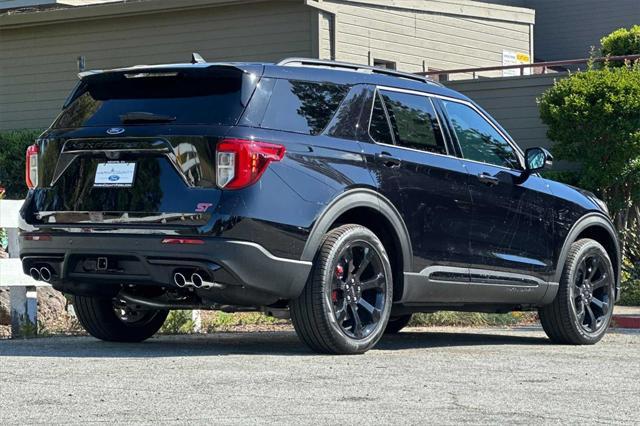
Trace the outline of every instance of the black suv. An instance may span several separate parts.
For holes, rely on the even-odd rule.
[[[396,333],[408,323],[412,313],[445,310],[492,312],[538,310],[544,330],[555,343],[592,344],[601,339],[610,322],[614,303],[619,294],[620,254],[617,236],[604,204],[592,194],[542,178],[538,172],[553,160],[541,147],[521,151],[504,129],[471,100],[420,76],[359,65],[293,58],[277,64],[235,63],[204,63],[195,54],[192,63],[85,72],[54,123],[27,152],[27,183],[31,189],[21,213],[28,226],[21,235],[23,271],[72,296],[79,321],[92,336],[109,341],[142,341],[158,331],[171,309],[258,310],[279,317],[290,317],[300,338],[313,350],[328,353],[361,353],[373,347],[385,332]]]

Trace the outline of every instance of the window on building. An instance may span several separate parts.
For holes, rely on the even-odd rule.
[[[464,158],[467,159],[514,169],[520,169],[520,164],[517,155],[512,147],[504,137],[481,115],[471,107],[457,102],[444,101],[444,105],[458,140]]]
[[[330,121],[349,90],[348,86],[333,84],[279,79],[275,84],[268,107],[262,120],[261,127],[271,129],[275,129],[315,135],[321,133]]]
[[[444,141],[433,105],[428,97],[419,95],[388,91],[379,91],[386,107],[395,139],[397,145],[439,154],[446,154],[447,152]]]
[[[374,59],[373,61],[373,65],[377,67],[395,70],[397,69],[396,62],[380,59]]]
[[[448,82],[449,80],[449,74],[440,69],[433,68],[429,68],[428,71],[431,72],[443,71],[443,73],[439,74],[431,74],[429,78],[433,79],[434,81],[443,82]]]

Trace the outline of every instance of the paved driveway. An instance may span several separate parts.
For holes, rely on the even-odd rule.
[[[24,341],[0,341],[0,424],[50,423],[132,423],[155,424],[192,423],[226,424],[269,423],[313,424],[450,423],[632,423],[640,420],[640,333],[610,333],[602,343],[591,347],[554,346],[548,343],[539,329],[491,330],[450,329],[419,329],[384,339],[377,348],[362,356],[338,357],[313,355],[302,346],[292,332],[282,332],[163,337],[138,345],[106,344],[87,337],[67,338],[46,338]]]

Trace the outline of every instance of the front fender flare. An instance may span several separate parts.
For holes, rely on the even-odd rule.
[[[555,297],[558,289],[558,283],[560,282],[564,268],[566,259],[571,246],[577,239],[580,234],[588,228],[596,226],[605,230],[614,242],[615,254],[615,259],[611,259],[616,265],[616,295],[620,294],[621,260],[621,250],[619,244],[617,232],[610,220],[602,214],[593,212],[587,214],[579,219],[572,227],[567,235],[561,248],[554,276],[554,282],[556,285],[552,287],[555,291],[550,291],[545,297],[545,302],[551,303]]]

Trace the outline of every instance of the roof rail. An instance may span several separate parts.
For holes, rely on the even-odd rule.
[[[359,72],[367,71],[373,73],[386,75],[413,80],[438,86],[442,86],[441,84],[427,77],[421,75],[409,73],[378,67],[351,63],[317,59],[292,57],[284,59],[277,63],[278,66],[309,66],[337,68]]]

